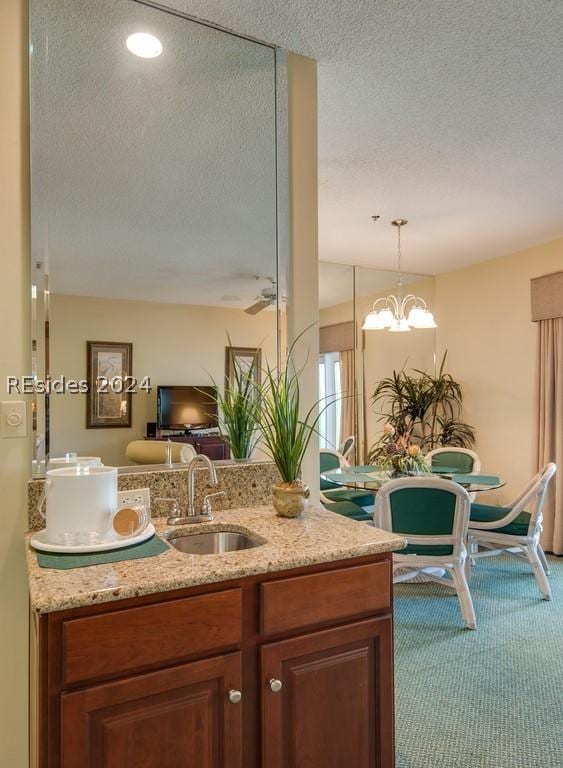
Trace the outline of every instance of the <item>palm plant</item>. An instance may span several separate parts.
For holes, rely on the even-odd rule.
[[[402,438],[426,451],[442,446],[461,447],[469,447],[474,444],[475,437],[473,428],[461,420],[462,404],[462,386],[445,369],[447,352],[445,352],[437,374],[433,375],[425,371],[414,369],[414,375],[407,373],[404,369],[379,382],[372,396],[372,403],[379,408],[380,420],[388,422],[393,427],[398,438]],[[372,463],[377,461],[388,442],[388,436],[384,435],[372,446],[367,459]]]

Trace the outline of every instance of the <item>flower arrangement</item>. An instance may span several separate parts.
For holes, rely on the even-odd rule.
[[[390,470],[402,474],[413,473],[417,474],[430,472],[430,468],[427,463],[419,445],[412,441],[412,436],[410,431],[400,432],[388,421],[383,427],[383,434],[370,451],[370,461],[381,469]]]

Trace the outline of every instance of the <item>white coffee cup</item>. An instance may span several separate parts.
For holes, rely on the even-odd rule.
[[[86,538],[90,544],[117,538],[112,528],[112,521],[118,507],[117,468],[80,465],[75,467],[65,467],[47,470],[44,495],[38,505],[39,511],[43,517],[42,507],[45,500],[46,539],[51,543],[84,543]]]

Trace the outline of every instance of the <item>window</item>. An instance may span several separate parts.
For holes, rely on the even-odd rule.
[[[318,427],[320,448],[331,449],[338,449],[340,442],[341,404],[341,369],[340,354],[335,352],[320,354],[319,363],[319,394],[321,414]]]

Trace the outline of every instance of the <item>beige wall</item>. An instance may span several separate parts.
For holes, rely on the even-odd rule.
[[[536,326],[530,320],[530,278],[563,269],[563,239],[442,275],[437,276],[435,314],[439,326],[437,332],[438,357],[444,349],[448,349],[448,369],[462,383],[464,391],[464,418],[477,429],[477,449],[485,471],[499,473],[508,483],[494,499],[507,502],[536,469],[533,465],[534,446],[533,441]]]
[[[371,309],[375,301],[381,294],[366,296],[358,296],[356,300],[357,347],[356,354],[356,371],[359,395],[360,442],[364,444],[366,453],[381,433],[382,423],[371,402],[371,397],[377,383],[382,379],[403,368],[434,371],[435,333],[432,329],[414,330],[407,333],[390,333],[386,331],[371,331],[362,333],[361,328],[364,317]],[[320,326],[353,320],[353,309],[352,300],[320,310]],[[434,279],[431,278],[407,285],[407,290],[423,298],[431,309],[435,304],[434,289]],[[363,336],[365,347],[362,363],[361,349]],[[361,399],[365,387],[365,406]],[[362,439],[364,427],[367,438]],[[361,411],[365,407],[365,416]]]
[[[1,399],[6,400],[5,380],[7,375],[22,375],[29,372],[29,332],[28,177],[27,137],[28,131],[27,82],[26,3],[22,0],[2,0],[0,7],[0,260],[2,267],[2,279],[0,283],[0,367]],[[10,768],[25,768],[27,764],[27,614],[28,607],[24,557],[23,534],[26,527],[25,496],[30,464],[30,441],[24,438],[0,439],[0,492],[2,497],[0,548],[0,764]]]
[[[264,361],[276,366],[276,312],[266,310],[253,317],[240,310],[139,301],[125,301],[55,294],[51,296],[50,329],[51,375],[80,379],[86,378],[86,340],[131,342],[133,346],[133,375],[140,380],[148,375],[154,388],[150,394],[142,390],[133,396],[133,416],[132,429],[85,429],[86,395],[52,395],[51,400],[51,456],[63,455],[68,451],[76,451],[82,455],[100,455],[106,464],[120,466],[128,463],[125,457],[125,448],[131,440],[143,438],[146,433],[146,422],[156,420],[156,386],[164,384],[210,385],[212,377],[222,386],[225,370],[225,350],[228,332],[234,346],[262,347]]]

